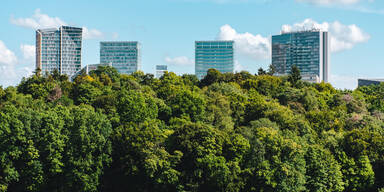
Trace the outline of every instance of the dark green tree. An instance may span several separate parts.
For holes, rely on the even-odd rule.
[[[299,68],[295,65],[293,65],[292,64],[290,73],[288,77],[288,81],[294,86],[297,87],[298,83],[301,79],[302,78],[300,72]]]

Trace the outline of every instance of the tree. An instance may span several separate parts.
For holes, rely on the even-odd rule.
[[[138,191],[176,191],[179,183],[179,176],[180,174],[175,168],[183,154],[179,151],[172,151],[169,153],[166,149],[166,140],[171,132],[170,130],[164,129],[162,123],[157,120],[149,120],[139,124],[131,123],[127,123],[115,129],[112,137],[113,143],[113,164],[107,172],[104,179],[104,190],[109,191],[127,191],[131,190]]]
[[[267,74],[272,76],[273,75],[276,73],[276,67],[274,65],[270,64],[268,70]]]
[[[262,68],[257,76],[244,71],[237,73],[221,73],[213,68],[209,70],[206,77],[200,81],[193,75],[180,76],[168,71],[159,79],[139,71],[132,74],[120,74],[112,67],[102,67],[88,75],[80,75],[72,82],[57,72],[41,76],[35,75],[23,79],[17,87],[0,88],[0,191],[54,191],[58,192],[77,191],[225,191],[233,192],[250,191],[376,191],[384,188],[384,137],[383,84],[364,87],[353,90],[338,90],[326,83],[313,84],[300,81],[300,71],[293,65],[290,76],[272,76],[274,70],[272,65],[266,73]]]
[[[265,127],[255,129],[251,129],[252,134],[250,140],[251,146],[247,156],[244,160],[244,166],[248,171],[245,191],[304,191],[306,182],[305,173],[305,163],[303,146],[291,139],[284,138],[276,129]]]
[[[321,146],[316,145],[314,146],[309,146],[305,156],[306,162],[306,172],[307,180],[305,186],[308,191],[322,192],[329,191],[344,191],[344,184],[342,176],[341,167],[337,161],[333,157],[331,153],[321,148]]]
[[[258,70],[258,75],[266,75],[267,73],[264,69],[260,67]]]
[[[188,90],[181,90],[176,92],[176,93],[177,94],[170,98],[168,102],[167,103],[171,109],[172,113],[172,117],[184,118],[189,119],[194,122],[203,120],[205,113],[206,104],[206,100],[198,93],[196,92],[192,92]]]
[[[158,109],[153,98],[149,97],[138,91],[130,90],[131,91],[124,90],[119,94],[118,99],[117,112],[119,113],[121,122],[131,122],[138,123],[143,122],[146,120],[152,119],[156,119],[158,114]]]
[[[208,69],[206,76],[200,81],[200,87],[208,86],[212,84],[217,82],[221,82],[223,78],[223,74],[219,71],[215,69]]]
[[[109,138],[112,130],[111,125],[105,115],[93,111],[92,107],[86,106],[74,107],[70,112],[71,116],[70,119],[66,119],[65,130],[68,130],[68,139],[66,145],[66,149],[63,153],[63,160],[65,165],[64,178],[65,191],[97,191],[99,184],[100,178],[103,173],[103,169],[111,162],[111,143],[108,138]]]
[[[298,85],[298,81],[302,80],[301,79],[300,71],[298,67],[296,65],[292,65],[291,67],[291,71],[288,77],[288,81],[295,87]]]

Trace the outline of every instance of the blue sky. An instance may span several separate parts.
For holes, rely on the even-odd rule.
[[[0,84],[4,87],[17,84],[23,76],[29,76],[35,67],[34,49],[36,28],[54,27],[63,24],[85,27],[82,65],[99,63],[99,41],[114,40],[139,41],[142,45],[142,70],[147,73],[154,73],[155,64],[168,64],[168,69],[179,74],[186,73],[194,73],[194,40],[212,40],[216,39],[235,40],[236,44],[236,69],[249,71],[254,74],[261,67],[266,68],[271,63],[270,52],[270,39],[272,35],[279,34],[282,29],[293,30],[302,28],[315,27],[330,31],[332,36],[331,71],[331,83],[338,88],[356,88],[358,77],[371,78],[384,78],[384,48],[384,27],[382,26],[384,17],[384,1],[374,0],[107,0],[76,0],[56,1],[2,0],[0,11]]]

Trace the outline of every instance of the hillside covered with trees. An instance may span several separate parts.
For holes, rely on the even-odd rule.
[[[259,70],[259,74],[253,75],[247,72],[224,74],[211,69],[206,77],[200,81],[193,75],[178,76],[173,73],[167,73],[158,80],[150,74],[139,72],[129,75],[121,75],[112,67],[100,67],[89,75],[78,76],[73,82],[69,82],[67,77],[56,73],[44,77],[37,75],[24,79],[17,87],[0,88],[0,191],[47,191],[51,192],[94,191],[120,192],[125,191],[220,191],[231,192],[246,191],[269,192],[275,191],[352,192],[384,191],[384,84],[358,88],[354,90],[337,90],[327,83],[313,84],[300,81],[300,75],[295,73],[285,77],[270,76],[271,71]]]

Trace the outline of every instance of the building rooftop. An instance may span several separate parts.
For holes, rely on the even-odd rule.
[[[282,34],[289,34],[300,33],[315,32],[328,32],[317,28],[312,28],[310,29],[302,29],[298,30],[286,31],[282,30],[281,33]]]
[[[194,41],[197,43],[205,43],[220,42],[227,42],[231,43],[235,41],[231,40],[208,40],[206,41]]]
[[[371,79],[363,78],[359,78],[359,80],[364,80],[371,81],[384,82],[384,79]]]
[[[60,27],[62,27],[66,29],[81,29],[83,28],[68,26],[61,26],[57,28],[49,28],[37,29],[37,31],[44,32],[52,32],[56,31],[60,29]]]

